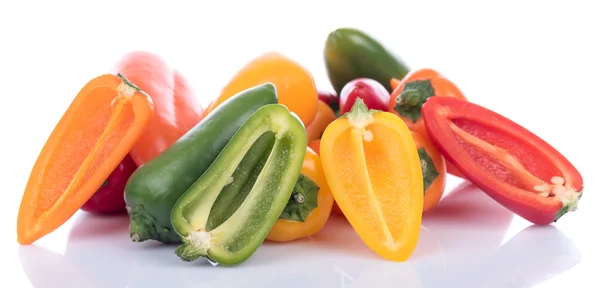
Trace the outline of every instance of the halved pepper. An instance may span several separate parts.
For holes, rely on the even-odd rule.
[[[284,210],[291,196],[300,173],[307,146],[306,133],[302,121],[281,104],[269,104],[257,110],[242,126],[206,171],[178,200],[173,207],[171,215],[171,223],[183,242],[176,250],[176,254],[184,261],[192,261],[200,257],[204,257],[214,263],[225,265],[234,265],[242,263],[254,254]]]
[[[151,98],[122,75],[105,74],[90,80],[78,93],[52,132],[40,153],[33,167],[22,198],[17,219],[17,239],[20,244],[31,244],[61,226],[90,199],[129,152],[146,128],[154,113],[154,106]]]
[[[568,212],[576,210],[583,191],[583,180],[581,175],[571,162],[558,151],[542,139],[518,124],[497,113],[479,105],[451,97],[436,96],[428,99],[422,108],[426,128],[432,140],[446,158],[469,180],[499,203],[521,217],[537,225],[547,225],[555,222]]]
[[[329,218],[332,209],[333,201],[333,197],[327,183],[322,167],[320,157],[312,148],[307,148],[300,175],[288,204],[279,219],[273,226],[266,239],[273,241],[290,241],[310,236],[319,232],[324,226]]]
[[[127,210],[130,217],[130,238],[135,242],[154,240],[167,244],[180,243],[180,239],[173,229],[170,218],[172,207],[179,198],[207,169],[241,126],[262,106],[277,103],[277,92],[275,86],[269,83],[265,83],[242,91],[225,101],[185,134],[159,155],[137,169],[130,177],[125,187],[125,198]]]
[[[351,111],[333,122],[327,127],[321,140],[321,157],[326,178],[336,202],[356,232],[368,247],[384,258],[394,261],[403,261],[409,258],[416,246],[420,231],[423,207],[423,180],[419,156],[411,132],[400,118],[388,112],[369,110],[361,98],[357,98]]]

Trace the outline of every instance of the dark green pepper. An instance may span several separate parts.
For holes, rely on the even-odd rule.
[[[155,158],[140,167],[132,174],[125,187],[125,198],[130,219],[130,234],[132,241],[139,242],[152,239],[166,244],[175,243],[181,243],[179,237],[173,230],[170,219],[171,208],[177,200],[206,170],[240,127],[261,107],[278,102],[275,86],[270,83],[266,83],[243,91],[225,101],[173,144],[166,150]]]
[[[362,31],[354,28],[339,28],[330,33],[325,43],[324,54],[324,58],[329,79],[337,94],[341,96],[341,91],[346,84],[351,81],[360,78],[369,78],[380,82],[391,94],[392,90],[390,82],[392,78],[401,79],[410,71],[409,68],[403,60],[395,55],[386,47],[376,39]]]
[[[181,236],[183,244],[176,249],[176,254],[185,261],[192,261],[203,256],[215,264],[232,265],[241,263],[248,259],[262,243],[288,203],[298,179],[306,151],[307,141],[305,129],[300,119],[290,112],[284,105],[272,104],[260,108],[238,131],[206,172],[181,197],[172,208],[171,220],[175,231]]]

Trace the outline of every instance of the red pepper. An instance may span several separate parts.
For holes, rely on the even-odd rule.
[[[124,187],[131,174],[138,168],[132,159],[128,154],[113,171],[106,180],[90,199],[80,208],[87,212],[106,214],[124,212],[126,211],[126,204],[124,200]]]
[[[429,98],[422,107],[422,113],[428,134],[447,160],[453,164],[465,177],[499,203],[516,214],[537,225],[547,225],[555,222],[567,212],[575,211],[583,189],[583,179],[577,169],[559,152],[546,142],[525,128],[495,112],[473,103],[452,97],[435,96]]]

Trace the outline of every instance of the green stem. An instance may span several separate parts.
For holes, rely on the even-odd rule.
[[[143,242],[151,239],[155,239],[165,244],[176,244],[181,243],[181,240],[175,232],[170,229],[159,224],[157,219],[155,218],[146,211],[143,206],[139,205],[134,207],[126,207],[130,218],[130,223],[129,227],[131,240],[134,242]]]
[[[417,89],[408,89],[404,91],[398,96],[398,97],[396,101],[400,100],[400,104],[401,104],[408,108],[416,107],[420,105],[422,100],[421,99],[421,94],[419,90]]]

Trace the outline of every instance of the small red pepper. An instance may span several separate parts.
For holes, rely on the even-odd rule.
[[[87,212],[103,214],[109,214],[113,213],[126,212],[126,204],[124,198],[124,188],[126,183],[130,176],[137,168],[136,164],[128,154],[113,171],[102,185],[94,194],[80,209]]]
[[[546,142],[525,128],[495,112],[473,103],[452,97],[435,96],[429,98],[422,107],[422,113],[428,134],[445,158],[450,162],[470,181],[503,206],[525,219],[537,225],[547,225],[553,223],[568,212],[576,210],[583,191],[583,179],[577,169],[559,152]]]

